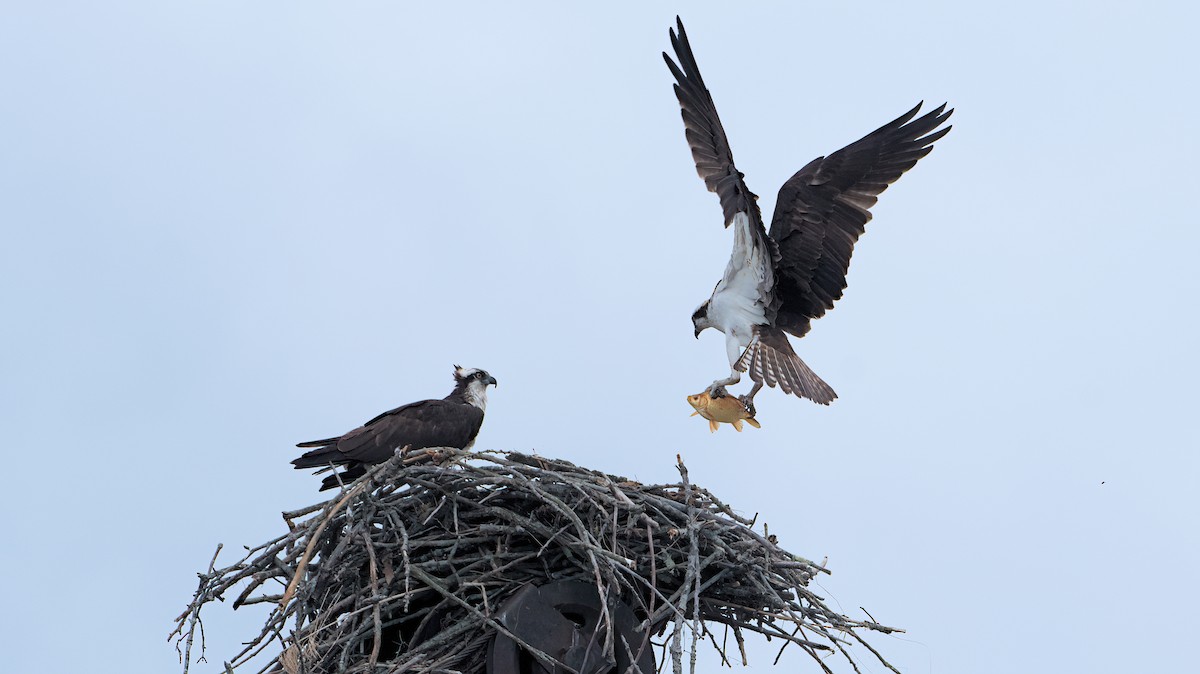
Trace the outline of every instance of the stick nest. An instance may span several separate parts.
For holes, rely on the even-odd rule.
[[[679,484],[645,485],[556,460],[510,452],[473,452],[442,448],[405,453],[377,466],[329,501],[283,515],[289,532],[252,549],[236,564],[216,569],[220,546],[172,634],[186,674],[196,633],[203,635],[200,608],[245,584],[232,606],[264,603],[272,606],[260,633],[224,666],[227,673],[247,665],[277,642],[279,650],[258,672],[362,672],[420,674],[452,671],[483,674],[490,640],[498,632],[516,638],[492,617],[498,606],[528,583],[539,585],[558,580],[583,580],[632,607],[642,623],[643,642],[620,647],[657,649],[660,670],[670,655],[675,674],[682,672],[685,636],[693,672],[699,641],[708,640],[727,664],[734,645],[745,664],[744,636],[751,631],[808,653],[823,672],[831,672],[826,656],[838,652],[858,672],[847,646],[858,642],[887,668],[894,670],[858,633],[867,630],[889,633],[901,630],[840,615],[809,590],[810,581],[826,568],[787,552],[707,490],[691,484],[681,461]],[[548,656],[516,639],[550,670]]]

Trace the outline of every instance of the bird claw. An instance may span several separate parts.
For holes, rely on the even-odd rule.
[[[715,383],[709,387],[707,391],[711,399],[716,399],[726,397],[729,395],[724,385]]]
[[[741,403],[746,411],[751,417],[755,416],[756,412],[752,396],[744,395],[738,397],[738,399]]]

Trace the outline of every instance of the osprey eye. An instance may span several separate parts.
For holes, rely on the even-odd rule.
[[[481,379],[485,376],[483,372],[478,372],[474,375],[476,379]]]

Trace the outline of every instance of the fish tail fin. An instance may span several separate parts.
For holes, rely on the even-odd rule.
[[[753,418],[749,418],[745,419],[745,422],[756,428],[761,428],[760,423]]]

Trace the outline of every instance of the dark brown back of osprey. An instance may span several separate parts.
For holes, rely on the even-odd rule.
[[[744,662],[743,636],[747,631],[775,637],[819,660],[827,651],[844,649],[865,629],[887,633],[899,630],[835,613],[807,588],[812,578],[826,569],[778,547],[708,491],[691,484],[681,462],[679,484],[646,485],[558,461],[515,453],[438,449],[415,452],[374,467],[366,476],[327,502],[284,514],[289,532],[254,548],[236,564],[203,572],[196,595],[171,632],[187,671],[201,607],[236,592],[234,607],[262,603],[270,607],[261,632],[228,662],[231,671],[275,652],[272,661],[251,666],[261,672],[436,672],[583,671],[594,674],[652,669],[651,653],[682,663],[685,634],[692,654],[704,629],[732,633]],[[724,661],[731,660],[726,639],[713,640]],[[554,639],[579,641],[587,631],[587,643],[556,646]]]

